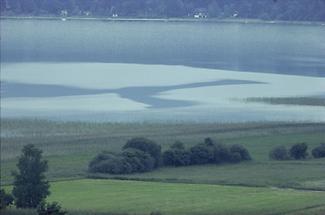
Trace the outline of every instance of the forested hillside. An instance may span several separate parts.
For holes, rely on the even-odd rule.
[[[58,16],[62,15],[67,16],[104,17],[132,17],[155,18],[177,17],[182,18],[194,17],[199,18],[236,18],[238,19],[245,18],[269,20],[320,21],[325,21],[325,0],[0,0],[1,4],[1,16]]]

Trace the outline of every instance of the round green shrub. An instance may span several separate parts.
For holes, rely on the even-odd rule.
[[[312,150],[312,154],[314,158],[321,158],[325,157],[325,143],[322,143],[320,146],[316,147]]]
[[[146,138],[141,138],[141,137],[139,138],[133,138],[128,141],[127,142],[123,147],[123,150],[130,148],[132,148],[140,150],[149,154],[153,157],[155,161],[154,166],[155,168],[160,166],[161,162],[161,146],[157,144],[153,141]]]
[[[293,145],[290,150],[290,156],[295,159],[297,160],[301,159],[305,159],[308,155],[307,148],[308,150],[308,147],[306,143],[299,143],[294,145]]]
[[[288,153],[288,149],[287,151],[286,147],[282,146],[277,146],[271,150],[269,154],[270,159],[275,160],[286,160],[290,159],[290,157]]]

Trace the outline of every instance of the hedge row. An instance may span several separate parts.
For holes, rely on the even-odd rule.
[[[133,138],[124,145],[121,153],[115,153],[104,151],[97,155],[89,164],[89,171],[95,173],[126,174],[138,172],[148,172],[163,165],[168,166],[180,166],[204,164],[213,163],[217,164],[226,162],[235,163],[252,159],[247,149],[240,145],[233,145],[229,146],[219,143],[214,143],[212,139],[206,138],[204,142],[193,146],[189,149],[185,149],[184,144],[178,141],[174,144],[166,151],[162,155],[161,150],[161,146],[150,140],[145,138]]]
[[[284,146],[277,146],[271,150],[269,155],[271,159],[276,160],[285,160],[296,159],[294,160],[306,159],[308,156],[308,145],[305,143],[300,143],[293,145],[289,150]],[[321,158],[325,157],[325,144],[323,143],[316,147],[312,150],[312,156],[315,158]]]
[[[212,163],[216,164],[228,162],[235,163],[247,160],[251,160],[251,157],[247,149],[240,145],[233,145],[229,146],[219,143],[214,143],[212,139],[206,138],[204,142],[194,146],[189,149],[185,149],[184,144],[177,142],[171,146],[168,150],[163,153],[163,161],[165,166],[183,166],[190,165],[207,164]]]

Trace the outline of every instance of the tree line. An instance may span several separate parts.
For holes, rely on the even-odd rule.
[[[203,142],[195,145],[189,148],[185,148],[184,144],[178,141],[171,145],[170,148],[162,153],[161,146],[151,140],[144,138],[133,138],[124,145],[121,153],[116,153],[105,151],[100,153],[89,162],[89,171],[92,173],[126,174],[138,172],[147,172],[163,166],[183,166],[209,164],[232,163],[238,163],[238,162],[251,160],[250,152],[243,146],[238,144],[230,145],[226,145],[221,143],[217,143],[210,138],[206,138]]]
[[[249,152],[243,145],[237,144],[228,145],[215,141],[210,138],[205,138],[203,142],[197,144],[187,148],[185,146],[182,142],[177,141],[166,150],[163,153],[160,145],[149,139],[145,138],[132,138],[122,148],[121,152],[117,153],[106,151],[101,152],[90,161],[88,168],[90,173],[128,174],[135,173],[148,172],[160,167],[167,166],[172,166],[176,167],[181,166],[213,164],[236,163],[253,160]],[[298,160],[310,158],[308,151],[308,145],[305,143],[298,143],[293,145],[288,149],[284,146],[276,146],[270,150],[269,156],[271,160]],[[325,158],[325,143],[322,143],[318,146],[317,146],[310,151],[313,158]]]
[[[59,16],[63,14],[69,16],[116,17],[132,17],[155,18],[162,18],[177,17],[181,18],[192,17],[196,14],[200,13],[209,18],[243,18],[269,20],[307,21],[325,21],[325,0],[229,0],[132,0],[0,0],[1,6],[1,14],[8,16],[21,16],[25,15],[42,16]]]
[[[308,145],[305,143],[299,143],[292,145],[289,150],[284,146],[283,145],[277,146],[272,149],[269,154],[270,159],[275,160],[292,160],[290,159],[298,160],[305,159],[309,157],[308,149]],[[321,143],[320,145],[312,149],[311,154],[313,158],[324,158],[325,156],[325,143]]]

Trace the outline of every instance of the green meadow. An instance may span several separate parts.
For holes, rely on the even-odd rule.
[[[168,124],[162,123],[97,123],[75,122],[59,122],[39,120],[22,120],[2,119],[1,126],[1,184],[9,189],[13,179],[10,173],[14,170],[23,145],[32,143],[43,150],[45,159],[49,160],[49,170],[46,177],[51,181],[51,194],[47,200],[52,201],[57,201],[72,214],[100,214],[108,213],[149,214],[153,211],[159,211],[163,214],[218,214],[222,215],[235,214],[282,214],[295,215],[306,214],[311,215],[325,214],[325,159],[314,159],[310,157],[305,160],[273,161],[268,158],[269,151],[275,146],[280,145],[290,146],[296,143],[305,142],[309,145],[309,153],[312,148],[325,141],[325,123],[286,123],[282,122],[266,123],[233,123],[223,124],[181,123]],[[163,151],[177,140],[183,142],[187,147],[202,142],[204,138],[209,137],[226,144],[242,143],[251,153],[253,160],[237,164],[211,165],[160,168],[152,172],[126,175],[87,174],[88,161],[102,150],[119,151],[128,139],[139,136],[151,139],[162,145]],[[6,214],[23,214],[27,211],[11,210]]]
[[[265,214],[289,212],[306,208],[311,207],[325,206],[325,192],[311,192],[291,190],[283,190],[268,188],[252,188],[232,186],[228,186],[197,184],[188,184],[132,181],[110,180],[92,180],[87,179],[65,182],[57,182],[52,185],[52,195],[48,200],[61,202],[64,207],[71,210],[75,209],[77,204],[79,210],[86,211],[95,211],[102,212],[109,211],[113,213],[125,213],[148,214],[153,211],[159,211],[164,214],[251,214],[249,215],[266,213]]]
[[[305,191],[289,189],[267,188],[236,186],[229,186],[201,184],[167,183],[120,180],[83,179],[79,180],[55,182],[51,184],[51,195],[47,200],[61,202],[64,208],[75,213],[82,213],[94,211],[100,213],[109,212],[115,214],[150,214],[151,212],[158,211],[163,214],[179,215],[186,214],[217,214],[222,215],[239,214],[243,215],[272,214],[287,214],[298,211],[299,212],[310,209],[325,209],[325,192]]]

